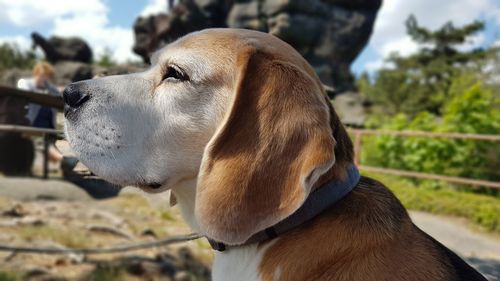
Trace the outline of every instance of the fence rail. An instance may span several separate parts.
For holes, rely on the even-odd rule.
[[[111,247],[89,248],[59,248],[49,247],[51,248],[43,247],[30,247],[6,245],[0,244],[0,252],[28,253],[35,254],[46,254],[50,255],[65,254],[104,254],[126,252],[151,248],[186,242],[202,238],[204,236],[194,233],[193,234],[174,236],[159,240],[145,242],[141,242],[133,244],[112,246]]]
[[[58,110],[63,110],[64,104],[62,96],[60,97],[37,93],[38,92],[29,91],[0,85],[0,96],[12,96],[28,100],[29,102],[38,104],[40,105],[54,108]]]
[[[418,172],[412,171],[365,165],[361,165],[362,137],[365,135],[385,135],[399,137],[415,137],[434,138],[457,139],[483,141],[500,142],[500,135],[473,134],[453,133],[439,133],[416,131],[392,131],[365,129],[354,129],[348,128],[348,132],[354,136],[354,142],[355,162],[362,170],[399,176],[425,179],[446,181],[452,183],[468,185],[480,187],[486,187],[496,189],[500,189],[500,182],[496,182],[483,180],[460,177],[448,176],[444,175]]]
[[[40,135],[42,136],[48,134],[57,135],[61,135],[64,133],[62,130],[50,129],[46,129],[27,126],[16,125],[4,124],[0,124],[0,132],[17,132],[30,135]]]
[[[363,129],[348,129],[348,131],[354,134],[371,135],[387,135],[391,136],[412,137],[440,138],[455,139],[464,139],[484,141],[489,141],[496,142],[500,141],[500,135],[478,134],[452,133],[454,132],[446,133],[427,132],[421,131],[389,131],[385,130]]]

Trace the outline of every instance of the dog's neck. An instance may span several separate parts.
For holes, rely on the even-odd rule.
[[[358,184],[360,177],[358,170],[355,165],[351,163],[348,167],[342,165],[342,173],[338,173],[339,168],[331,170],[337,170],[337,173],[327,173],[337,175],[337,177],[326,184],[316,189],[298,210],[287,218],[264,230],[256,233],[241,245],[254,244],[275,238],[277,236],[310,220],[341,199],[351,191]],[[194,231],[199,232],[199,227],[194,213],[196,200],[196,186],[197,182],[195,178],[183,181],[172,188],[172,193],[180,207],[183,218]],[[228,247],[223,243],[208,238],[214,250],[223,251]]]
[[[185,180],[179,183],[171,189],[171,191],[175,197],[179,206],[182,215],[184,219],[194,232],[199,232],[199,227],[195,217],[194,211],[195,209],[196,189],[197,179],[193,178],[194,179]]]

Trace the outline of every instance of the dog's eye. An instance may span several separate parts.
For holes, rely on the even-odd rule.
[[[175,82],[184,81],[188,80],[188,76],[181,71],[178,67],[174,66],[168,66],[165,73],[163,77],[163,81],[171,82]]]

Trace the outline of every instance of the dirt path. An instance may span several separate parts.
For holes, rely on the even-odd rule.
[[[425,213],[412,211],[410,214],[416,225],[442,243],[457,253],[478,270],[485,275],[485,277],[492,281],[500,281],[500,240],[491,237],[474,231],[469,228],[459,220],[457,220]]]
[[[482,273],[491,281],[500,281],[500,239],[496,238],[471,230],[463,220],[419,212],[412,211],[410,214],[415,223],[423,230],[454,251]],[[15,198],[22,201],[27,200],[33,200],[39,197],[63,199],[72,201],[76,204],[83,204],[87,208],[65,208],[61,205],[57,208],[49,209],[55,212],[60,209],[65,210],[73,210],[73,212],[62,212],[68,215],[72,215],[79,210],[84,210],[86,215],[90,203],[94,202],[84,191],[66,182],[54,181],[45,181],[34,179],[0,178],[0,196]],[[150,213],[152,212],[163,218],[159,224],[164,225],[164,220],[171,222],[170,215],[145,205],[144,212],[148,213],[148,221],[141,217],[134,221],[131,215],[137,215],[137,210],[122,215],[132,221],[148,222],[139,229],[152,227],[151,217]],[[115,201],[122,203],[117,210],[124,212],[128,210],[125,206],[133,205],[137,208],[137,203],[123,204],[124,199],[131,200],[129,197],[112,199],[109,204]],[[52,214],[40,216],[46,218],[58,217]],[[30,204],[36,204],[36,200],[31,203],[23,203],[29,209]],[[163,200],[154,205],[166,205]],[[180,233],[169,228],[167,232]],[[58,202],[49,202],[41,204],[58,204]],[[81,219],[69,221],[81,221],[82,214],[77,216]],[[109,201],[104,201],[99,204],[105,204]],[[59,204],[74,204],[63,202]],[[96,208],[101,211],[101,206]],[[32,214],[38,214],[34,210]],[[164,231],[167,229],[157,228]]]

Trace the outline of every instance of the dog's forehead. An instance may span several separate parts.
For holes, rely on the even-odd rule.
[[[241,67],[237,60],[239,54],[243,52],[256,51],[270,55],[269,57],[297,65],[304,69],[312,75],[314,72],[310,66],[296,50],[288,44],[274,36],[266,33],[251,30],[223,28],[215,28],[194,32],[182,37],[158,51],[153,55],[151,60],[153,64],[160,64],[173,63],[192,71],[194,76],[203,77],[218,72],[219,74],[226,73],[234,73],[236,68]]]
[[[231,32],[219,32],[212,30],[211,32],[205,31],[194,32],[178,39],[156,52],[152,57],[152,61],[160,63],[167,60],[172,60],[192,56],[198,59],[204,57],[213,60],[225,56],[233,56],[236,51],[235,45],[238,35]]]
[[[267,33],[252,30],[223,28],[215,28],[211,29],[207,29],[191,33],[176,40],[152,56],[152,61],[160,61],[174,55],[176,53],[181,53],[189,55],[197,55],[205,57],[209,57],[213,60],[226,56],[234,57],[240,52],[245,51],[245,46],[262,51],[273,54],[279,57],[283,52],[289,54],[293,57],[298,54],[293,48],[283,41],[274,36]]]
[[[191,75],[202,77],[217,72],[231,72],[235,66],[234,62],[238,50],[235,46],[235,41],[230,39],[235,37],[229,33],[219,32],[196,32],[183,37],[178,40],[173,42],[152,54],[151,61],[153,65],[175,64],[190,72]]]
[[[207,29],[189,34],[176,42],[182,46],[191,47],[204,50],[213,57],[221,56],[221,54],[226,54],[234,57],[243,52],[252,52],[265,53],[270,58],[291,63],[306,69],[310,74],[315,73],[305,59],[291,45],[271,34],[254,30],[226,28],[214,28],[212,29]]]

